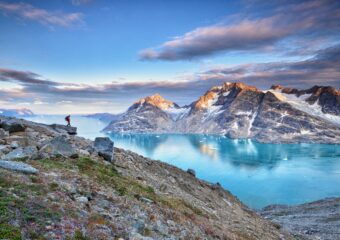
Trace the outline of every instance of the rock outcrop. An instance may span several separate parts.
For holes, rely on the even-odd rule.
[[[94,148],[98,153],[98,155],[102,157],[106,160],[110,162],[113,162],[114,160],[114,155],[113,157],[114,148],[113,150],[114,144],[108,137],[96,137],[94,143]]]
[[[242,203],[230,193],[217,184],[211,184],[196,178],[192,172],[188,173],[170,165],[157,161],[153,161],[131,152],[116,148],[114,152],[114,163],[106,161],[97,150],[99,146],[91,141],[77,136],[60,133],[50,126],[12,118],[25,126],[24,132],[13,132],[1,139],[4,143],[0,149],[0,156],[5,156],[18,149],[36,146],[38,158],[25,157],[25,163],[0,160],[0,238],[9,239],[34,239],[38,237],[48,239],[199,239],[233,239],[237,240],[254,239],[268,240],[275,239],[293,239],[290,235],[278,229],[277,226],[265,220]],[[15,149],[11,147],[12,140],[21,137],[26,141],[18,141]],[[1,116],[0,120],[9,120]],[[72,156],[73,151],[78,155]]]
[[[50,126],[55,130],[60,133],[66,133],[70,135],[76,135],[77,133],[77,129],[76,127],[68,126],[57,124],[51,124]]]
[[[288,143],[298,142],[331,143],[340,144],[340,113],[339,91],[329,87],[314,87],[307,90],[287,89],[280,86],[273,86],[271,90],[265,91],[240,83],[225,83],[221,86],[213,87],[196,101],[185,107],[180,107],[176,104],[164,99],[159,95],[143,98],[134,104],[123,114],[118,118],[113,120],[104,130],[108,132],[123,133],[187,133],[220,134],[233,138],[248,138],[263,142]]]
[[[9,132],[10,133],[17,132],[21,132],[25,130],[25,126],[20,122],[14,119],[5,119],[7,120],[2,120],[0,123],[0,127],[4,130]]]

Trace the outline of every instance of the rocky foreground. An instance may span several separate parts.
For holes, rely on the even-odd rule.
[[[261,215],[270,220],[282,226],[286,230],[292,233],[296,238],[312,240],[320,239],[325,240],[333,240],[340,239],[340,198],[330,198],[300,205],[296,206],[276,205],[268,206],[261,211]]]
[[[45,125],[12,118],[0,117],[0,239],[250,239],[293,239],[290,235],[282,231],[279,226],[266,220],[243,204],[218,184],[211,184],[196,178],[193,171],[185,172],[177,168],[158,161],[153,161],[131,152],[115,148],[113,156],[113,143],[104,138],[99,138],[94,142],[74,135],[75,130],[56,125]]]

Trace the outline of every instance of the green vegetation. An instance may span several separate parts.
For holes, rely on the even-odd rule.
[[[59,204],[52,201],[46,201],[46,194],[57,191],[63,191],[63,188],[55,181],[48,182],[38,175],[32,176],[18,175],[4,172],[0,172],[0,239],[21,239],[22,234],[32,239],[43,239],[46,232],[46,227],[51,223],[59,223],[62,217]],[[183,200],[166,196],[157,195],[152,187],[144,185],[132,178],[122,175],[115,169],[114,165],[92,160],[88,158],[67,159],[59,157],[34,161],[30,163],[44,172],[60,170],[64,173],[71,173],[78,172],[76,177],[82,177],[87,182],[89,177],[93,182],[115,189],[119,195],[129,198],[144,201],[144,198],[151,200],[156,205],[182,213],[189,218],[199,215],[205,216],[201,211]],[[91,215],[87,221],[87,229],[99,224],[110,225],[101,215]],[[68,239],[73,240],[88,240],[79,229]],[[67,213],[70,218],[77,218],[77,214],[68,208]],[[151,235],[150,229],[145,229],[145,235]]]
[[[153,201],[157,204],[180,211],[187,215],[195,214],[201,216],[205,216],[202,211],[183,200],[164,196],[157,195],[152,187],[143,185],[139,183],[136,180],[120,175],[113,165],[107,165],[102,163],[85,157],[82,157],[77,159],[67,159],[61,158],[45,159],[37,162],[41,165],[40,166],[46,169],[54,169],[52,168],[67,170],[78,170],[81,174],[85,175],[102,184],[106,184],[107,186],[115,188],[118,194],[122,196],[130,197],[139,199],[143,197],[147,198]]]
[[[19,240],[21,239],[21,233],[19,228],[17,227],[15,227],[6,223],[0,223],[0,239],[4,239]]]
[[[21,239],[21,227],[29,225],[34,227],[34,231],[28,231],[27,236],[37,240],[36,233],[44,230],[47,220],[52,220],[59,221],[61,216],[59,212],[54,210],[45,204],[43,195],[47,191],[44,186],[33,183],[24,183],[4,175],[0,175],[0,239]],[[12,225],[14,219],[20,227]]]

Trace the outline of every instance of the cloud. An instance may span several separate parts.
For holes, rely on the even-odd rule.
[[[78,12],[74,13],[64,13],[60,11],[49,11],[44,9],[38,8],[26,3],[21,2],[19,3],[12,3],[4,2],[0,1],[0,10],[6,14],[11,14],[27,20],[36,21],[46,26],[52,27],[54,26],[65,27],[70,28],[68,27],[80,26],[84,24],[83,18],[83,14]]]
[[[141,52],[140,55],[141,59],[148,60],[152,60],[157,59],[175,61],[173,60],[192,59],[201,56],[210,55],[221,51],[236,50],[251,50],[257,48],[262,48],[272,44],[288,34],[292,30],[290,29],[277,28],[275,25],[275,21],[272,17],[267,19],[259,20],[255,21],[245,20],[235,25],[219,26],[211,26],[197,29],[173,40],[167,42],[157,49],[147,49]]]
[[[27,71],[21,71],[9,69],[0,69],[0,81],[17,83],[20,87],[9,89],[2,89],[0,86],[0,100],[14,104],[30,102],[35,104],[31,104],[32,110],[39,109],[41,113],[60,111],[67,109],[69,111],[93,111],[98,112],[103,111],[114,112],[126,110],[133,102],[142,97],[153,94],[159,93],[165,97],[182,105],[188,104],[196,99],[208,89],[213,86],[219,85],[223,82],[227,81],[232,82],[244,82],[251,85],[254,85],[261,89],[267,89],[273,84],[281,84],[288,87],[306,88],[316,85],[329,85],[340,88],[340,70],[338,66],[340,65],[340,44],[321,50],[313,57],[301,61],[289,62],[275,62],[246,64],[231,66],[226,66],[211,68],[205,71],[183,76],[183,80],[170,81],[128,82],[115,82],[94,85],[56,82],[44,78],[38,74]],[[48,103],[46,104],[36,104],[38,103]]]
[[[93,1],[91,0],[71,0],[72,4],[76,6],[87,4]]]
[[[27,71],[20,71],[0,68],[0,81],[5,82],[11,82],[18,83],[24,85],[34,84],[41,85],[55,85],[53,86],[59,85],[59,84],[55,82],[42,79],[40,75]]]
[[[327,38],[335,35],[339,36],[340,27],[339,23],[340,19],[340,2],[335,0],[316,0],[312,1],[302,1],[283,5],[272,6],[272,14],[269,16],[243,16],[237,21],[226,23],[225,22],[210,26],[198,28],[164,43],[158,47],[142,50],[139,54],[140,60],[164,60],[169,61],[184,60],[188,60],[216,54],[237,51],[249,51],[263,49],[271,50],[278,45],[284,40],[290,41],[295,38],[295,40],[302,38],[305,40],[320,38]]]
[[[279,84],[301,88],[301,87],[305,88],[314,85],[329,85],[340,88],[340,70],[338,66],[340,65],[340,45],[337,45],[318,51],[314,57],[302,61],[290,62],[275,62],[267,63],[245,64],[232,67],[224,67],[214,68],[196,75],[196,79],[207,80],[236,81],[241,81],[259,86],[266,87],[272,84]]]

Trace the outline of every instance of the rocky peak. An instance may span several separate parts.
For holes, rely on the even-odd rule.
[[[130,109],[134,109],[144,105],[151,105],[156,107],[162,110],[166,110],[171,107],[175,106],[178,107],[178,105],[174,103],[163,98],[160,94],[156,93],[156,94],[149,96],[140,99],[131,106]]]
[[[328,86],[320,86],[316,85],[308,89],[302,90],[301,90],[294,88],[284,87],[281,85],[272,85],[270,89],[277,91],[279,91],[286,94],[294,94],[298,96],[300,96],[304,94],[312,94],[315,96],[319,96],[325,93],[331,94],[335,96],[340,96],[340,90],[335,89],[334,87]]]
[[[201,109],[205,109],[212,105],[213,104],[215,99],[216,99],[218,95],[218,91],[212,90],[210,90],[207,92],[202,96],[195,102],[194,103],[194,109],[200,110]]]
[[[225,82],[222,87],[223,91],[229,91],[234,89],[236,90],[243,91],[241,90],[255,91],[259,91],[256,87],[250,86],[245,84],[241,82],[236,82],[232,83],[228,82]]]
[[[320,96],[321,94],[326,93],[331,94],[336,96],[340,96],[340,90],[335,89],[334,87],[328,86],[318,86],[316,85],[311,88],[306,90],[303,90],[307,93],[312,93],[313,95]]]
[[[215,86],[211,87],[208,91],[195,102],[194,103],[194,109],[198,110],[203,109],[205,109],[215,104],[219,104],[225,102],[223,101],[218,101],[218,100],[220,96],[225,97],[229,95],[228,92],[232,92],[234,93],[229,96],[234,97],[236,97],[240,92],[249,91],[259,92],[259,91],[256,87],[250,86],[247,85],[241,82],[236,82],[232,83],[228,82],[224,82],[222,86]]]

